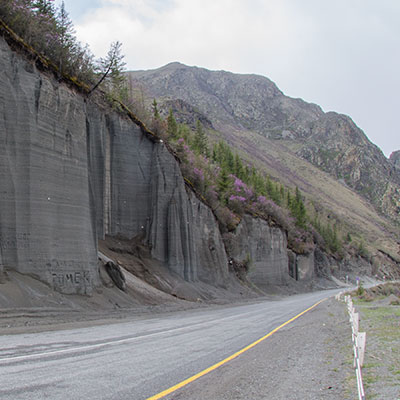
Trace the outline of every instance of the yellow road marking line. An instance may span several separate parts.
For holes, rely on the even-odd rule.
[[[267,334],[254,342],[228,357],[221,361],[200,372],[173,386],[161,392],[146,399],[147,400],[157,400],[162,398],[170,394],[192,382],[225,364],[230,361],[234,359],[245,352],[249,350],[275,333],[282,328],[314,308],[327,299],[322,299],[313,305],[287,321],[271,331]]]

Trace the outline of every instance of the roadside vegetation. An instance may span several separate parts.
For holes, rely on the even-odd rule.
[[[0,17],[4,24],[20,37],[23,42],[29,49],[43,57],[45,63],[51,67],[61,79],[66,78],[89,94],[100,87],[110,95],[124,101],[127,97],[125,79],[122,74],[124,66],[122,51],[122,46],[120,42],[114,42],[110,44],[110,50],[105,58],[95,59],[88,46],[80,43],[76,38],[73,24],[65,7],[64,0],[59,7],[55,7],[54,0],[0,0]]]
[[[150,110],[146,109],[143,93],[135,92],[124,74],[125,65],[121,42],[111,43],[107,57],[96,60],[88,47],[79,43],[75,36],[74,28],[63,1],[58,9],[52,0],[3,0],[0,4],[0,19],[21,37],[25,45],[44,56],[61,80],[64,76],[90,95],[95,91],[100,91],[113,107],[119,110],[133,110],[157,136],[165,140],[181,162],[181,167],[184,178],[212,209],[218,220],[225,238],[229,239],[230,232],[234,230],[245,213],[257,216],[283,228],[287,233],[289,247],[297,253],[306,254],[312,252],[316,245],[339,259],[349,250],[367,257],[361,241],[354,241],[350,234],[346,232],[336,218],[326,218],[310,200],[306,200],[298,188],[289,188],[265,174],[248,160],[245,160],[224,141],[209,141],[210,132],[206,132],[199,120],[194,127],[177,123],[171,109],[168,116],[162,117],[155,99]]]
[[[372,399],[395,399],[400,398],[400,283],[387,283],[368,289],[353,293],[354,298],[354,302],[360,314],[360,329],[367,333],[367,340],[365,358],[363,369],[363,378],[367,398]]]

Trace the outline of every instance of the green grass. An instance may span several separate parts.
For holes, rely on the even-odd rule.
[[[383,387],[400,387],[400,307],[396,306],[377,306],[373,303],[358,299],[354,299],[354,304],[358,305],[357,308],[360,314],[360,330],[367,333],[366,351],[363,369],[363,379],[366,392],[367,398],[380,398],[380,394]]]
[[[370,362],[368,363],[364,363],[363,369],[364,367],[364,369],[373,368],[377,367],[382,366],[382,363],[374,362]]]
[[[363,381],[365,388],[367,388],[372,384],[378,382],[379,379],[378,376],[370,374],[366,375],[368,376],[364,376]]]

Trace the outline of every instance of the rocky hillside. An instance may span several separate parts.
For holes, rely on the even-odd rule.
[[[102,91],[91,94],[75,80],[62,75],[4,25],[0,30],[0,179],[0,268],[1,302],[8,305],[19,284],[25,286],[20,297],[44,297],[43,285],[35,293],[31,280],[39,280],[52,289],[67,294],[97,295],[114,283],[129,296],[144,298],[156,288],[163,293],[159,301],[165,301],[165,292],[170,296],[189,300],[214,299],[224,293],[225,298],[255,295],[259,288],[268,290],[273,286],[310,288],[316,278],[360,274],[399,277],[397,244],[384,228],[385,221],[378,216],[352,192],[303,160],[300,168],[293,153],[284,147],[273,147],[275,142],[260,134],[251,136],[267,140],[271,145],[264,162],[262,156],[267,142],[258,144],[249,140],[230,113],[221,113],[221,118],[215,118],[187,100],[165,99],[166,105],[173,105],[183,118],[201,119],[205,126],[231,132],[230,138],[250,154],[252,147],[258,149],[257,157],[263,164],[289,171],[295,164],[300,173],[285,174],[291,183],[321,191],[324,182],[333,187],[342,212],[352,221],[368,231],[375,245],[376,254],[369,258],[350,253],[345,259],[337,260],[317,247],[306,254],[298,254],[288,249],[287,231],[256,216],[245,215],[231,233],[231,249],[227,246],[212,209],[184,181],[178,161],[168,145],[142,123],[121,103],[115,101],[112,107]],[[313,111],[305,110],[304,121],[322,112],[313,105]],[[302,101],[288,99],[290,107],[306,107]],[[271,83],[271,97],[283,96]],[[242,268],[246,259],[251,260],[251,268]],[[312,180],[321,182],[321,186],[311,185]],[[281,161],[290,159],[291,163],[286,166]],[[330,205],[328,196],[323,203]],[[350,208],[353,203],[357,205],[356,210]]]
[[[175,297],[191,300],[255,296],[254,285],[261,288],[273,285],[309,285],[319,271],[323,269],[329,274],[330,263],[322,259],[317,266],[313,253],[306,256],[297,256],[288,250],[286,231],[269,225],[266,221],[250,217],[242,220],[232,238],[237,242],[236,251],[228,253],[217,221],[211,209],[185,184],[178,162],[163,141],[150,131],[127,109],[111,107],[100,91],[88,97],[84,89],[66,77],[61,81],[59,75],[51,66],[43,64],[36,54],[9,30],[0,28],[0,161],[0,304],[12,305],[11,299],[21,283],[28,297],[44,297],[43,285],[34,292],[32,280],[18,279],[27,276],[45,283],[51,288],[65,294],[97,295],[111,283],[106,271],[121,290],[143,299],[152,286]],[[246,257],[253,259],[253,267],[248,274],[238,268]],[[373,267],[366,261],[351,261],[370,272]]]
[[[389,159],[392,164],[399,170],[400,170],[400,149],[399,151],[395,151],[391,154]]]
[[[295,155],[308,161],[349,187],[354,189],[373,204],[378,210],[393,219],[399,221],[400,205],[400,178],[393,165],[384,155],[379,148],[370,142],[366,136],[349,117],[332,112],[324,113],[319,106],[285,96],[272,81],[264,77],[255,75],[242,75],[221,71],[210,71],[200,68],[187,66],[177,63],[172,63],[156,70],[129,72],[132,83],[143,87],[148,97],[167,100],[168,104],[173,100],[180,100],[191,106],[210,120],[215,129],[223,133],[226,139],[239,148],[243,147],[234,136],[238,132],[242,132],[250,140],[260,142],[255,135],[274,141],[277,146],[289,148]],[[251,157],[263,159],[257,156],[256,152]]]
[[[102,100],[101,95],[89,98],[79,91],[77,86],[60,83],[51,70],[43,71],[39,65],[14,51],[19,45],[7,31],[0,31],[4,37],[0,36],[0,101],[2,105],[0,112],[0,273],[8,270],[32,275],[64,293],[92,294],[94,288],[102,286],[98,266],[98,241],[108,236],[129,239],[135,237],[152,251],[150,255],[172,273],[187,282],[198,281],[226,287],[235,280],[229,274],[227,257],[213,213],[191,193],[187,192],[177,162],[162,142],[146,129],[129,113],[118,113]]]

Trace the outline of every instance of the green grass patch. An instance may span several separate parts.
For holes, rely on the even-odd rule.
[[[361,299],[353,299],[354,303],[359,306],[357,308],[360,314],[360,330],[367,332],[366,352],[363,370],[363,379],[367,397],[370,398],[380,398],[381,394],[390,387],[400,387],[400,307],[396,306],[380,306]]]

